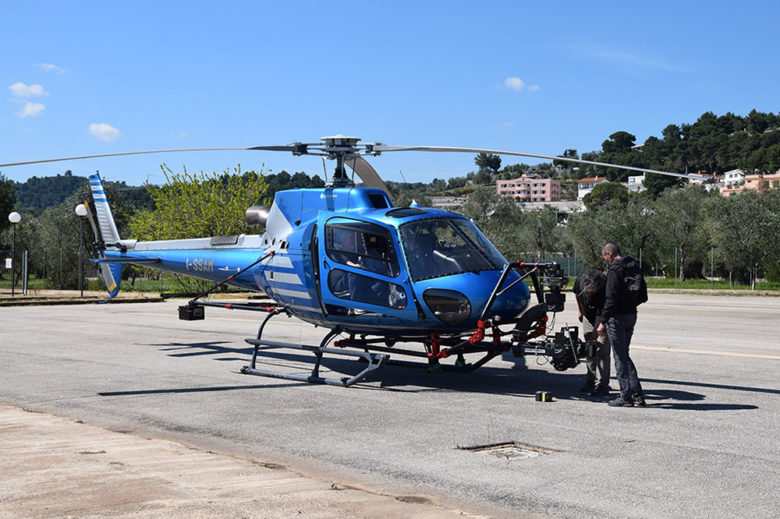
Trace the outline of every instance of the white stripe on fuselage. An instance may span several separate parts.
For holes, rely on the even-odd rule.
[[[292,269],[293,267],[292,262],[288,256],[277,253],[269,259],[268,263],[268,267],[272,267],[287,268]]]
[[[281,283],[299,285],[303,284],[300,278],[297,274],[291,273],[287,273],[275,271],[270,271],[266,270],[264,273],[266,280],[270,283]]]
[[[311,301],[311,297],[308,292],[286,289],[271,287],[271,289],[275,295],[279,295],[287,297],[295,298],[299,298]]]

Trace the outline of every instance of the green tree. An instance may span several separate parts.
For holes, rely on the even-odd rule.
[[[462,206],[461,210],[462,214],[474,220],[478,225],[485,226],[496,205],[500,200],[495,190],[488,187],[483,187],[475,190],[469,197],[466,203]]]
[[[475,163],[480,170],[486,169],[491,171],[493,174],[497,173],[501,166],[501,157],[498,155],[485,153],[483,152],[477,155],[474,160]]]
[[[735,277],[742,281],[750,280],[754,283],[760,268],[767,269],[780,261],[780,190],[774,190],[763,193],[749,190],[727,198],[715,197],[708,201],[706,213],[710,224],[709,229],[710,244],[715,248],[718,263],[728,272],[730,281]]]
[[[186,171],[175,173],[163,164],[162,169],[166,179],[166,183],[159,187],[147,184],[147,188],[155,206],[155,210],[139,212],[131,218],[129,226],[133,237],[140,240],[156,240],[228,235],[258,232],[246,223],[244,213],[249,206],[271,203],[265,197],[268,187],[261,173],[250,172],[242,174],[239,167],[230,175],[227,169],[223,174],[211,173],[192,174]]]
[[[576,149],[565,149],[562,155],[558,155],[563,158],[580,159]],[[570,169],[576,164],[568,161],[564,161],[554,160],[552,165]]]
[[[461,188],[465,186],[467,182],[465,177],[451,177],[447,182],[447,189],[456,189]]]
[[[432,182],[431,183],[431,189],[436,192],[441,192],[446,190],[447,188],[447,183],[444,179],[434,178]]]
[[[602,143],[602,152],[616,154],[630,152],[636,141],[636,136],[624,131],[619,131],[610,135],[609,138]]]
[[[678,252],[677,258],[679,267],[679,280],[684,281],[688,272],[685,267],[694,262],[698,255],[700,261],[705,243],[705,238],[702,212],[707,194],[700,186],[692,186],[681,189],[665,191],[656,201],[654,205],[654,227],[659,242],[668,244],[667,248]]]
[[[651,211],[649,204],[649,197],[632,196],[626,204],[614,201],[584,212],[571,215],[566,230],[569,239],[572,243],[577,256],[586,264],[595,268],[603,268],[604,264],[601,255],[602,246],[610,241],[619,244],[624,254],[644,259],[643,265],[655,260],[650,253],[655,244],[649,218]]]
[[[11,225],[7,217],[13,211],[16,201],[15,185],[13,181],[7,179],[0,172],[0,232]]]
[[[531,256],[545,259],[550,253],[561,251],[561,244],[562,232],[558,224],[558,218],[557,213],[552,209],[548,207],[540,211],[530,211],[522,213],[523,217],[521,221],[520,229],[522,229],[521,237],[523,241],[525,252],[524,256]]]
[[[623,185],[616,182],[603,182],[595,186],[594,189],[583,198],[583,202],[587,209],[593,209],[606,204],[611,201],[615,201],[623,205],[627,203],[629,196],[629,190]]]
[[[184,170],[177,174],[163,164],[162,168],[166,181],[162,186],[145,185],[155,206],[154,210],[139,211],[130,217],[129,226],[131,237],[141,240],[159,240],[258,233],[258,229],[249,226],[245,219],[245,210],[252,205],[270,205],[271,200],[265,196],[269,188],[261,172],[250,171],[242,174],[239,166],[230,173],[228,169],[221,173],[207,173],[192,174]],[[208,282],[181,277],[176,275],[174,279],[180,290],[187,292],[200,291],[212,285]],[[283,172],[275,176],[275,180],[284,182],[288,189],[293,177]]]
[[[490,184],[493,176],[490,169],[481,169],[474,175],[474,180],[476,184],[485,185]]]
[[[530,173],[531,167],[525,164],[512,164],[504,167],[501,171],[500,177],[507,180],[517,178],[525,174]]]
[[[682,187],[685,183],[685,179],[681,177],[677,177],[671,176],[648,173],[645,174],[644,185],[650,196],[655,199],[668,188],[677,188]]]

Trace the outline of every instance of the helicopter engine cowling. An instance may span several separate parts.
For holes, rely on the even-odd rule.
[[[270,208],[263,206],[251,206],[245,211],[245,215],[246,221],[249,225],[265,227],[268,217],[270,213]]]

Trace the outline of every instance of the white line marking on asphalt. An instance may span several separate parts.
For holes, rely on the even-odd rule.
[[[672,353],[684,353],[721,356],[753,358],[775,360],[780,360],[780,356],[747,353],[709,350],[701,350],[678,348],[670,348],[642,346],[633,346],[632,344],[631,349],[636,349],[650,351],[654,351]]]

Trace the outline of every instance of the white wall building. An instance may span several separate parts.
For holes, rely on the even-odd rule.
[[[644,191],[647,189],[644,184],[645,176],[643,173],[642,175],[632,176],[628,176],[628,182],[625,184],[629,191],[633,193]]]
[[[741,184],[745,182],[745,173],[740,169],[735,169],[724,173],[723,180],[725,187],[730,188],[736,187]]]
[[[605,177],[590,177],[579,180],[578,185],[578,200],[582,200],[584,196],[591,192],[596,185],[605,182],[609,182]]]

